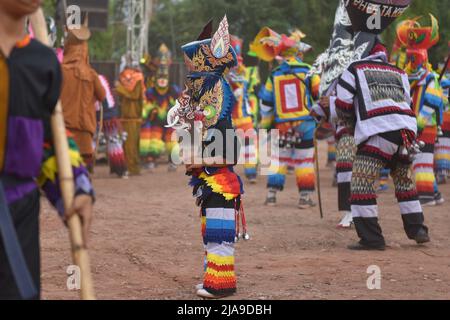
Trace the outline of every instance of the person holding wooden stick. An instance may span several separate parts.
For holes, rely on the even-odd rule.
[[[39,9],[42,0],[0,0],[0,88],[0,299],[40,299],[40,264],[39,229],[40,189],[44,192],[49,200],[65,220],[72,214],[78,214],[83,222],[83,236],[86,243],[91,222],[94,193],[87,170],[82,164],[82,159],[73,140],[69,138],[71,161],[73,168],[75,184],[75,199],[71,210],[65,211],[60,190],[50,119],[60,95],[61,85],[61,70],[57,59],[53,51],[39,42],[30,38],[25,29],[27,16]]]

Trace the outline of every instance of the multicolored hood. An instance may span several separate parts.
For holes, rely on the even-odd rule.
[[[421,18],[420,16],[413,19],[406,20],[401,22],[397,27],[397,38],[400,43],[405,47],[409,49],[423,50],[427,50],[437,44],[439,40],[439,25],[437,19],[431,14],[429,14],[431,21],[431,25],[427,27],[423,27],[419,22]]]
[[[362,32],[378,35],[380,34],[392,23],[407,10],[412,0],[348,0],[344,2],[355,33]]]
[[[228,82],[226,81],[225,76],[233,67],[237,66],[237,56],[231,45],[227,19],[225,16],[215,34],[212,37],[212,20],[207,24],[199,38],[195,41],[182,46],[185,62],[188,72],[185,89],[182,96],[174,107],[169,111],[168,118],[168,126],[181,128],[191,130],[194,121],[202,124],[202,130],[206,130],[210,127],[214,125],[220,120],[230,116],[235,100],[233,93]]]
[[[302,55],[312,49],[312,47],[301,40],[307,36],[304,33],[297,29],[291,32],[290,36],[284,34],[280,34],[267,27],[263,27],[250,45],[250,51],[263,61],[270,62],[279,57],[284,58],[294,57],[298,55]]]
[[[351,21],[345,8],[344,0],[340,0],[335,15],[334,25],[329,47],[321,54],[317,58],[310,73],[320,74],[321,78],[320,85],[320,94],[324,96],[332,85],[342,74],[347,67],[354,61],[360,59],[362,53],[360,49],[354,47],[353,33]]]
[[[419,71],[423,68],[428,68],[428,50],[436,44],[439,40],[439,25],[437,19],[430,13],[431,25],[427,27],[423,27],[419,22],[422,17],[417,17],[409,20],[405,20],[397,26],[397,40],[406,49],[407,61],[407,70],[411,73],[415,73]]]

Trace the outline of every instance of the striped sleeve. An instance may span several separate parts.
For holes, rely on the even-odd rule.
[[[347,69],[342,75],[338,82],[336,90],[337,90],[336,101],[335,100],[336,108],[342,112],[349,113],[354,113],[354,100],[356,92],[356,87],[355,76]]]
[[[422,122],[422,124],[433,125],[442,125],[444,107],[445,101],[444,101],[442,89],[439,84],[437,80],[432,80],[428,85],[424,97],[424,104],[419,113],[418,118],[418,122]],[[420,130],[420,123],[419,128]]]
[[[333,103],[335,115],[334,117],[341,121],[342,125],[346,127],[349,132],[353,132],[355,127],[356,121],[356,116],[354,106],[354,101],[356,93],[356,82],[355,77],[348,68],[342,75],[337,84],[336,89],[336,98]]]

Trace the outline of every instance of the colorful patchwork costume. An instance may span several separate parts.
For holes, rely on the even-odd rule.
[[[276,204],[276,192],[284,190],[285,178],[289,165],[295,168],[297,184],[300,195],[299,208],[305,208],[315,205],[311,197],[315,189],[314,156],[314,139],[315,121],[308,113],[314,102],[318,98],[320,77],[316,75],[306,77],[312,67],[302,61],[300,56],[312,48],[300,40],[305,36],[298,30],[290,36],[280,35],[268,28],[263,28],[257,36],[251,46],[251,50],[257,54],[262,60],[271,61],[277,57],[282,59],[281,65],[273,70],[259,96],[261,101],[261,126],[265,129],[278,129],[280,136],[279,141],[272,141],[272,143],[279,143],[279,154],[272,155],[272,166],[267,185],[269,192],[265,203],[271,205]]]
[[[240,196],[243,192],[242,183],[239,177],[232,169],[238,158],[238,147],[237,138],[231,124],[231,114],[235,101],[231,87],[225,78],[226,73],[237,65],[237,57],[230,43],[226,16],[220,24],[218,31],[212,36],[212,21],[207,25],[197,41],[187,44],[182,47],[188,72],[184,94],[177,102],[176,106],[169,111],[168,120],[169,126],[186,130],[192,132],[196,124],[201,126],[201,136],[204,142],[202,148],[203,154],[208,153],[210,148],[217,147],[217,140],[221,135],[224,139],[219,149],[211,152],[211,156],[220,158],[226,161],[224,165],[219,167],[210,167],[206,166],[187,172],[193,176],[190,184],[194,187],[194,194],[201,209],[203,240],[206,252],[203,284],[198,286],[197,294],[202,297],[211,298],[216,298],[232,294],[236,291],[236,277],[234,269],[234,255],[235,227],[236,223],[235,214],[240,208]],[[233,141],[233,149],[226,141]],[[182,147],[183,154],[187,151]]]
[[[371,11],[353,1],[347,1],[346,6],[354,30],[358,35],[354,42],[362,41],[367,44],[367,51],[360,60],[352,63],[344,72],[338,81],[337,90],[336,109],[338,117],[347,123],[349,131],[353,133],[358,148],[353,165],[351,185],[351,209],[354,223],[360,240],[359,244],[348,246],[354,250],[384,250],[385,242],[378,220],[378,210],[374,186],[380,170],[389,164],[394,181],[396,194],[407,236],[419,243],[429,242],[428,230],[424,223],[424,217],[415,186],[408,174],[412,158],[419,148],[416,142],[417,122],[411,106],[410,88],[407,74],[402,70],[390,65],[387,60],[387,49],[378,41],[377,34],[381,32],[410,5],[408,0],[389,1],[379,0],[371,0],[367,3],[391,8],[382,15],[382,28],[370,28]],[[397,11],[398,15],[387,14]]]
[[[427,50],[437,43],[439,39],[439,29],[437,20],[430,13],[431,21],[431,27],[422,27],[419,23],[417,18],[411,20],[407,23],[401,24],[397,31],[397,35],[400,41],[407,49],[408,64],[406,70],[409,76],[413,110],[417,116],[418,130],[418,140],[422,141],[426,144],[422,149],[422,153],[417,156],[414,162],[413,167],[419,198],[423,204],[432,205],[443,202],[442,197],[438,191],[434,170],[434,158],[435,146],[438,136],[438,127],[440,127],[443,119],[444,99],[442,89],[439,82],[437,74],[433,72],[429,64]]]
[[[50,126],[50,119],[60,95],[62,77],[59,63],[54,52],[37,41],[31,40],[28,36],[17,44],[7,58],[0,51],[0,193],[5,193],[6,204],[9,209],[28,269],[38,293],[35,298],[39,298],[40,286],[39,222],[40,200],[40,187],[48,199],[62,216],[64,210],[60,189],[55,155],[52,143],[52,134]],[[0,299],[21,299],[6,255],[4,240],[0,239]],[[79,152],[73,140],[69,139],[71,161],[73,166],[77,195],[86,194],[93,196],[93,191],[89,176]]]
[[[243,62],[242,52],[243,40],[233,35],[231,37],[231,44],[237,55],[238,63],[237,67],[231,70],[227,78],[231,86],[235,96],[236,102],[233,108],[232,117],[233,126],[237,129],[244,146],[244,155],[245,159],[244,168],[244,173],[247,179],[251,182],[255,182],[257,174],[257,133],[255,129],[253,114],[255,108],[255,104],[252,105],[249,96],[249,92],[254,84],[250,83],[249,80],[253,80],[254,75],[248,73],[247,69]]]
[[[170,84],[169,71],[171,63],[171,54],[166,45],[162,44],[159,49],[158,55],[154,62],[157,67],[155,78],[152,87],[147,88],[146,95],[146,99],[143,109],[143,122],[141,130],[140,147],[140,156],[145,166],[154,167],[155,162],[164,152],[168,152],[170,164],[171,162],[171,155],[176,143],[172,139],[173,129],[165,127],[167,120],[167,113],[170,107],[175,104],[175,100],[178,98],[180,91],[177,86]]]
[[[440,136],[436,145],[435,156],[435,166],[436,178],[438,179],[438,183],[445,183],[450,174],[450,105],[449,101],[450,85],[450,72],[441,80],[441,85],[443,92],[443,97],[446,103],[443,115],[442,132],[442,136]]]

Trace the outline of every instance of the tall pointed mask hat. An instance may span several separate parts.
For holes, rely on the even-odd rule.
[[[425,27],[420,24],[421,17],[417,17],[409,20],[405,20],[397,26],[397,39],[407,50],[407,59],[409,62],[409,70],[415,71],[428,64],[428,50],[439,42],[439,27],[437,19],[431,14],[430,15],[431,22],[430,26]]]
[[[349,16],[355,36],[354,41],[355,53],[360,54],[362,58],[368,56],[377,41],[377,36],[383,32],[386,28],[405,12],[408,8],[412,0],[344,0],[344,4]]]
[[[203,30],[197,41],[192,42],[182,46],[182,49],[188,73],[186,81],[186,88],[182,96],[177,102],[176,106],[169,111],[168,118],[168,126],[182,128],[190,130],[194,121],[201,123],[203,131],[214,125],[221,119],[229,117],[235,101],[233,93],[229,85],[224,76],[229,70],[237,65],[237,56],[231,44],[226,15],[221,22],[217,31],[212,35],[212,20],[207,24]]]
[[[352,24],[344,4],[345,0],[340,0],[339,4],[336,11],[333,29],[333,33],[331,37],[330,44],[326,51],[319,55],[314,64],[311,73],[320,74],[321,79],[320,86],[320,94],[324,95],[332,85],[341,75],[344,71],[354,60],[359,58],[354,56],[354,45]]]
[[[402,15],[409,6],[411,0],[346,0],[344,2],[355,33],[360,32],[364,32],[374,34],[380,34],[397,18]]]
[[[297,28],[289,36],[285,34],[280,34],[267,27],[263,27],[250,45],[250,51],[255,54],[260,59],[267,62],[271,62],[278,57],[293,57],[310,51],[312,47],[301,40],[307,36]]]

